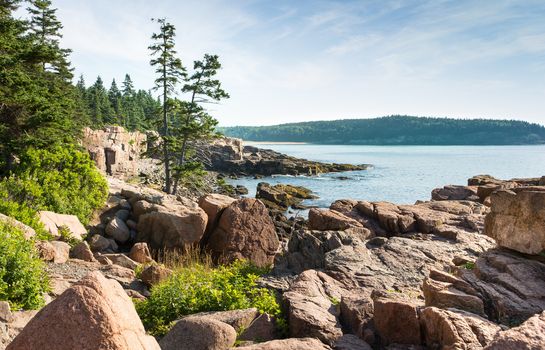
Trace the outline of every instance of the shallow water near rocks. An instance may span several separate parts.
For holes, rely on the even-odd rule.
[[[429,200],[433,189],[449,184],[467,185],[467,179],[475,175],[486,174],[503,179],[526,177],[540,177],[545,175],[545,145],[531,146],[371,146],[291,144],[258,144],[257,147],[270,149],[293,156],[316,161],[358,164],[373,164],[370,169],[363,171],[336,173],[312,177],[273,176],[261,179],[245,178],[230,180],[231,184],[246,186],[249,190],[248,196],[254,197],[258,183],[264,181],[272,184],[283,183],[307,187],[321,198],[307,201],[304,204],[327,207],[335,200],[348,198],[360,200],[379,201],[388,201],[400,204],[412,204],[418,200]]]

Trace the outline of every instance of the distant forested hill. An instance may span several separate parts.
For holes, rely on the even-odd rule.
[[[253,141],[300,142],[327,144],[393,145],[508,145],[531,144],[545,144],[545,127],[523,121],[509,120],[431,118],[406,116],[389,116],[372,119],[352,119],[329,121],[320,121],[284,124],[273,126],[251,127],[242,126],[219,128],[226,136],[235,137]]]

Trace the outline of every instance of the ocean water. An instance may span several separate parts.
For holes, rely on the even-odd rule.
[[[369,170],[329,174],[312,177],[273,176],[261,179],[245,178],[229,181],[233,184],[242,184],[250,190],[249,197],[255,196],[257,184],[262,181],[273,184],[284,183],[303,186],[313,191],[321,198],[305,202],[305,204],[327,207],[337,199],[350,199],[374,201],[388,201],[400,204],[411,204],[418,200],[429,200],[433,189],[449,184],[467,185],[467,179],[475,175],[488,174],[503,179],[522,177],[540,177],[545,175],[545,145],[533,146],[375,146],[288,144],[258,144],[257,147],[271,149],[293,156],[316,161],[357,164],[373,164]],[[349,179],[340,179],[341,176]]]

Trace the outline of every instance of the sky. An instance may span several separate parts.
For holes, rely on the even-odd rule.
[[[151,89],[155,76],[149,62],[150,35],[159,27],[149,19],[164,17],[177,28],[176,49],[185,66],[192,68],[193,61],[201,58],[205,53],[218,54],[223,67],[218,77],[232,97],[208,108],[222,126],[245,125],[267,125],[303,121],[375,117],[396,114],[443,117],[521,119],[545,125],[545,0],[362,0],[358,1],[290,0],[182,0],[52,0],[64,25],[62,45],[73,50],[71,58],[76,75],[83,74],[89,86],[99,74],[108,85],[114,77],[120,83],[126,73],[130,74],[137,88]]]

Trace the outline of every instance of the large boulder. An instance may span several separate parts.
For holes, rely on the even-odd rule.
[[[392,293],[384,293],[386,294],[374,298],[374,324],[378,334],[382,340],[382,344],[387,345],[391,343],[421,345],[421,335],[418,314],[418,309],[422,306],[420,302],[416,300],[412,300],[400,294]]]
[[[371,235],[371,233],[368,229],[364,228],[362,224],[354,219],[350,218],[339,212],[331,210],[321,210],[314,208],[309,210],[309,216],[308,223],[309,229],[323,231],[331,230],[340,231],[347,230],[356,231],[363,234],[363,240]]]
[[[153,261],[152,257],[147,244],[143,242],[142,242],[134,244],[131,248],[129,255],[129,258],[138,263],[140,263],[145,264]]]
[[[86,241],[82,241],[73,247],[70,251],[70,258],[79,259],[85,261],[91,262],[95,262],[96,261],[88,243]]]
[[[203,210],[197,207],[190,207],[179,204],[167,207],[160,205],[155,206],[156,211],[154,211],[141,215],[138,220],[137,231],[138,231],[136,240],[139,242],[147,242],[152,249],[177,249],[184,248],[189,245],[199,242],[205,231],[207,220],[207,215]]]
[[[224,262],[229,262],[239,259],[246,259],[250,261],[254,264],[261,267],[271,265],[279,246],[279,242],[273,221],[268,214],[268,211],[261,201],[255,199],[245,198],[234,202],[227,207],[222,214],[217,227],[211,234],[207,247],[216,259],[220,259]]]
[[[209,318],[203,317],[195,317],[191,316],[179,320],[169,332],[161,339],[160,344],[162,350],[226,350],[233,346],[236,340],[237,335],[235,329],[229,325],[223,322]]]
[[[495,339],[484,349],[489,350],[539,350],[545,348],[545,311],[530,318],[518,327],[513,328],[499,333]]]
[[[504,190],[496,192],[491,195],[491,211],[487,216],[485,220],[485,234],[495,239],[500,246],[515,250],[527,254],[538,254],[545,249],[545,186],[542,191],[534,190],[524,190],[517,193],[512,191]]]
[[[449,185],[441,188],[437,188],[432,191],[432,200],[442,201],[443,200],[464,200],[479,201],[480,198],[477,194],[477,188],[474,186],[465,186]]]
[[[39,218],[41,222],[45,227],[47,231],[55,237],[60,237],[59,228],[65,227],[71,234],[75,239],[81,240],[83,236],[87,234],[87,231],[76,216],[72,215],[60,214],[49,211],[39,211]]]
[[[422,310],[420,318],[427,346],[433,349],[481,349],[488,344],[501,329],[499,326],[483,318],[473,314],[454,309],[443,310],[433,307],[429,307]]]
[[[283,294],[283,298],[288,308],[288,320],[290,331],[290,336],[295,337],[312,337],[317,338],[329,345],[334,344],[343,334],[339,320],[340,311],[337,306],[346,290],[334,279],[322,272],[314,270],[307,270],[299,275],[288,291]]]
[[[100,272],[92,272],[81,281],[70,288],[40,311],[6,349],[11,350],[36,349],[67,350],[78,349],[91,350],[95,349],[128,350],[140,350],[160,349],[155,339],[147,335],[130,299],[119,284],[115,281],[106,279]]]
[[[235,199],[228,196],[223,195],[219,194],[208,194],[200,198],[198,203],[200,208],[204,210],[207,215],[208,219],[206,230],[205,234],[202,239],[202,244],[206,245],[208,241],[210,235],[216,227],[219,221],[222,211],[235,201]]]
[[[287,184],[278,184],[273,186],[264,182],[258,183],[256,194],[256,198],[261,200],[268,206],[274,209],[286,210],[289,206],[300,204],[303,200],[317,198],[317,196],[313,195],[311,190],[300,186],[295,186]]]
[[[105,229],[106,234],[120,243],[124,243],[128,241],[130,237],[130,229],[123,220],[119,216],[115,216],[108,224]]]

